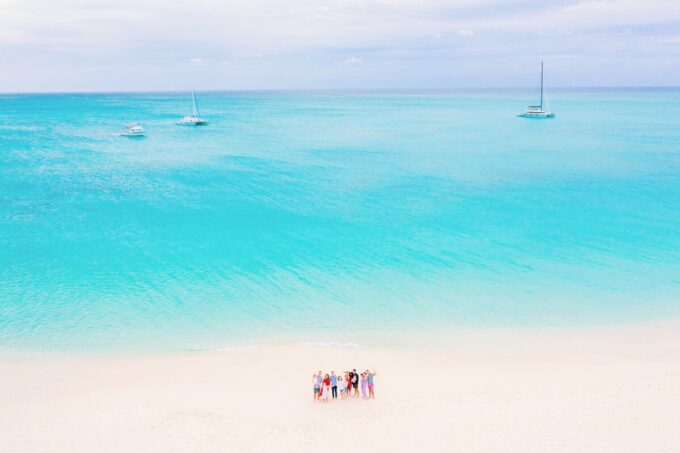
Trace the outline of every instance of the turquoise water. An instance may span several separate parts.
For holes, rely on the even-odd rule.
[[[588,90],[552,92],[553,121],[514,118],[533,98],[531,92],[494,90],[484,93],[202,93],[199,100],[208,127],[190,128],[173,125],[191,106],[188,94],[77,94],[0,96],[0,349],[104,350],[205,348],[261,336],[324,332],[313,337],[336,339],[362,332],[465,326],[527,326],[615,323],[680,316],[680,90]],[[126,139],[117,135],[129,121],[140,121],[149,132],[145,139]]]

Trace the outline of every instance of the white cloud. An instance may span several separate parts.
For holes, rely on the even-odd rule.
[[[347,58],[343,61],[343,64],[348,65],[354,65],[358,64],[363,63],[363,60],[354,56]]]
[[[659,44],[673,40],[680,23],[680,11],[675,0],[517,0],[267,0],[194,0],[190,2],[151,0],[0,0],[0,54],[8,55],[2,66],[12,67],[12,73],[4,76],[3,83],[19,87],[35,82],[38,75],[43,74],[45,87],[51,83],[47,74],[74,68],[82,79],[90,69],[94,73],[113,65],[136,74],[136,80],[142,80],[146,71],[172,71],[184,66],[199,67],[207,62],[230,61],[232,80],[252,81],[255,70],[267,67],[271,80],[279,80],[272,71],[304,72],[318,84],[324,76],[333,79],[332,74],[313,73],[325,61],[342,61],[340,56],[357,54],[371,61],[371,67],[383,74],[387,67],[400,67],[395,79],[409,72],[420,74],[446,68],[445,62],[483,60],[485,65],[494,63],[497,68],[485,68],[484,74],[502,74],[512,57],[516,65],[529,60],[552,55],[581,55],[584,65],[589,59],[610,57],[614,48],[621,62],[652,54],[659,55]],[[475,67],[469,66],[470,82],[476,82]],[[346,64],[360,63],[355,55],[344,60]],[[254,69],[240,73],[236,70],[242,66]],[[458,62],[456,73],[467,73]],[[471,36],[476,39],[450,39]]]

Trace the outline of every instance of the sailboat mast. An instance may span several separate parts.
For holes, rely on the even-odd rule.
[[[195,117],[200,115],[197,104],[195,96],[195,92],[192,88],[192,94],[193,112],[193,116]]]
[[[541,110],[543,110],[543,94],[544,96],[543,79],[544,75],[543,74],[544,71],[543,66],[543,60],[541,63],[541,81],[540,98],[540,102]]]

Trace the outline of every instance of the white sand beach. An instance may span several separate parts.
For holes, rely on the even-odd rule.
[[[409,345],[390,348],[362,345],[355,347],[305,345],[300,343],[266,344],[251,348],[151,356],[124,356],[12,358],[0,359],[0,450],[10,452],[75,452],[142,451],[146,452],[231,451],[358,451],[565,452],[677,452],[680,448],[680,323],[668,322],[642,325],[556,329],[483,329],[401,337]],[[376,368],[376,401],[337,401],[327,404],[312,402],[311,376],[316,369],[339,371],[346,367]]]

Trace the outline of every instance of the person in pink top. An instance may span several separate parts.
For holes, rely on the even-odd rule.
[[[368,382],[366,373],[361,373],[360,378],[361,394],[362,398],[366,399],[368,396],[367,384]]]
[[[374,388],[374,381],[376,373],[374,369],[371,373],[369,370],[366,370],[367,377],[368,391],[368,397],[372,399],[375,399]]]

